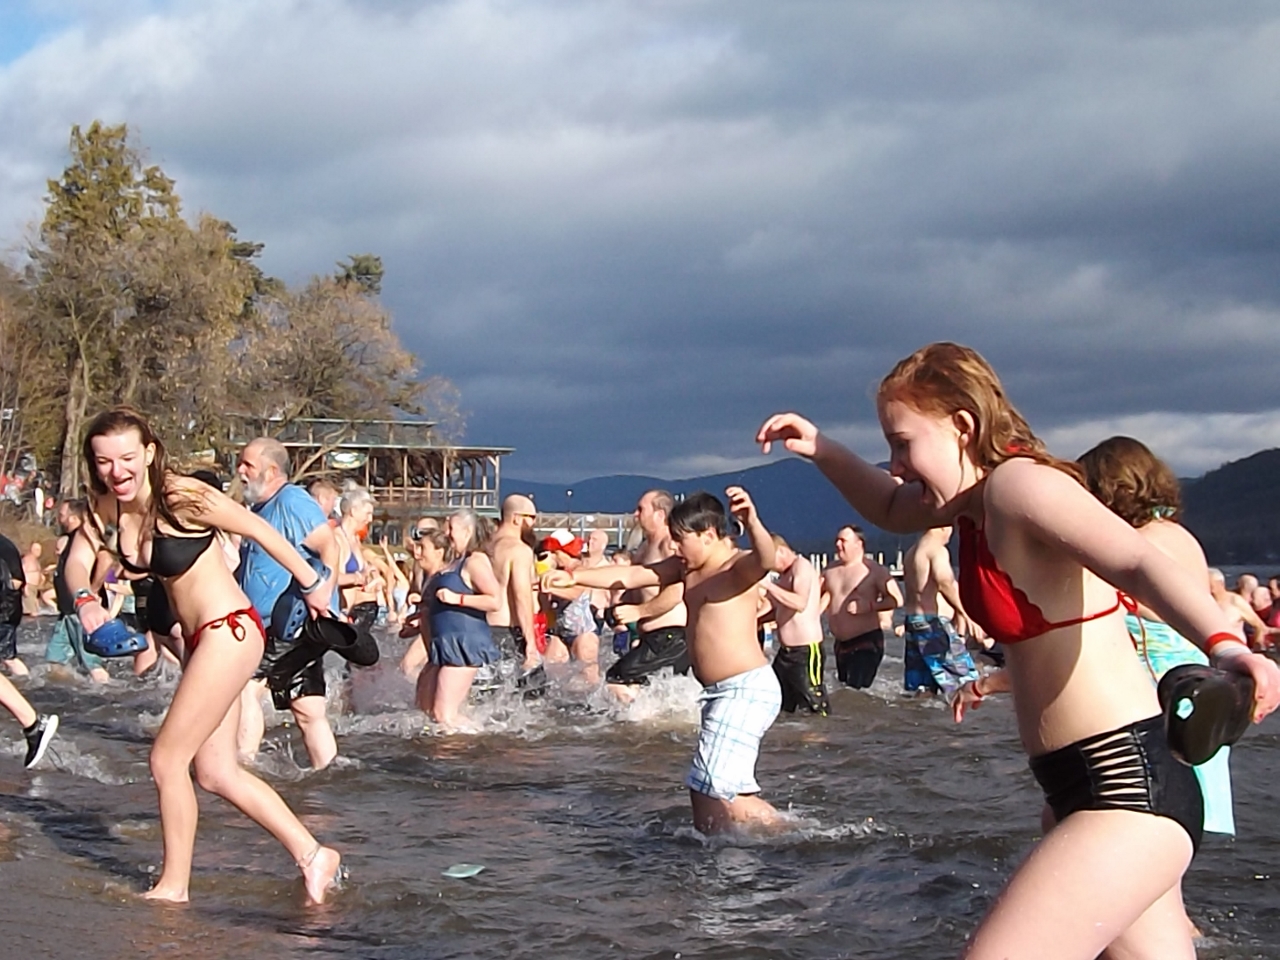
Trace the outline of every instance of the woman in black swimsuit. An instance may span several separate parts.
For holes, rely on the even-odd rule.
[[[163,870],[147,898],[176,902],[187,901],[198,809],[190,769],[202,787],[227,799],[279,839],[300,867],[310,900],[320,903],[339,872],[339,853],[318,843],[270,786],[239,766],[235,742],[239,719],[239,693],[256,669],[263,654],[264,634],[260,619],[233,578],[220,550],[209,550],[218,529],[256,540],[304,585],[303,592],[314,616],[326,612],[333,581],[320,578],[279,533],[251,512],[200,481],[168,471],[163,447],[141,415],[124,407],[99,414],[90,425],[82,447],[91,485],[91,518],[70,546],[66,573],[85,632],[95,630],[109,618],[90,589],[90,572],[97,552],[110,552],[131,574],[154,576],[161,584],[187,639],[184,672],[151,752],[150,767],[158,790],[164,849]]]

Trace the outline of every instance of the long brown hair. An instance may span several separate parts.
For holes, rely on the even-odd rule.
[[[1181,516],[1180,486],[1175,473],[1142,442],[1126,436],[1115,436],[1103,441],[1082,455],[1078,461],[1084,469],[1087,487],[1102,503],[1135,528],[1140,528],[1157,518],[1178,521]]]
[[[165,447],[142,414],[129,406],[116,406],[100,413],[89,423],[82,445],[82,454],[87,471],[89,489],[98,496],[104,496],[110,492],[98,473],[92,442],[96,437],[111,436],[135,431],[139,434],[143,447],[154,445],[154,455],[146,470],[151,490],[151,497],[144,519],[144,528],[152,526],[157,516],[178,531],[190,533],[196,532],[179,520],[175,512],[175,506],[188,504],[166,490],[167,479],[172,473],[168,465]],[[98,532],[106,541],[106,531],[99,528]]]
[[[877,405],[881,410],[889,401],[900,401],[923,413],[948,417],[965,410],[974,420],[974,437],[968,448],[974,464],[988,472],[1007,460],[1024,457],[1059,470],[1083,483],[1083,475],[1079,465],[1052,456],[1008,399],[999,378],[988,362],[972,348],[949,342],[937,342],[921,348],[899,362],[881,382],[877,394]]]

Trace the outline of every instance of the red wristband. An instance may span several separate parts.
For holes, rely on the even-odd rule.
[[[972,682],[971,689],[976,702],[985,699],[985,695],[979,688],[980,678]]]
[[[90,603],[96,603],[100,602],[96,596],[84,596],[75,598],[74,603],[75,610],[78,610]]]
[[[1232,643],[1240,645],[1244,647],[1248,650],[1247,644],[1238,636],[1234,634],[1225,632],[1219,632],[1211,635],[1207,638],[1206,647],[1207,654],[1211,657],[1213,656],[1215,647],[1225,643]]]

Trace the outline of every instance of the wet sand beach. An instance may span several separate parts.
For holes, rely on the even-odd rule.
[[[174,677],[119,681],[104,690],[40,666],[23,687],[37,707],[62,713],[62,731],[37,770],[21,770],[20,732],[10,724],[0,760],[0,871],[8,896],[0,958],[301,958],[408,960],[412,958],[876,958],[911,960],[953,957],[1036,834],[1041,798],[1018,747],[1008,699],[985,705],[957,728],[940,704],[901,696],[901,642],[891,648],[872,693],[834,690],[832,718],[782,718],[765,738],[758,772],[764,795],[795,818],[791,829],[774,839],[707,841],[692,830],[683,778],[698,727],[692,679],[663,679],[626,710],[564,691],[531,703],[497,695],[477,708],[486,733],[461,737],[424,733],[422,716],[409,708],[410,686],[393,672],[401,641],[387,639],[383,663],[344,686],[358,712],[338,719],[341,760],[320,774],[298,768],[304,752],[292,729],[274,725],[258,766],[318,836],[342,850],[351,877],[329,905],[307,908],[295,869],[276,842],[223,802],[203,794],[190,906],[161,907],[136,900],[160,861],[159,824],[146,754],[172,689]],[[1280,958],[1280,830],[1273,793],[1280,741],[1274,720],[1250,732],[1233,754],[1239,839],[1208,835],[1184,885],[1188,910],[1206,935],[1198,955],[1211,958]],[[51,621],[24,624],[21,651],[29,664],[39,663]],[[447,879],[442,872],[460,862],[486,867],[471,879]]]

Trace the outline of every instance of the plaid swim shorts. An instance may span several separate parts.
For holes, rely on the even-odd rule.
[[[700,734],[692,765],[685,782],[691,790],[717,799],[732,801],[737,795],[758,793],[760,788],[754,776],[761,738],[775,720],[781,708],[781,689],[774,670],[768,664],[706,686],[700,696],[701,710]]]

